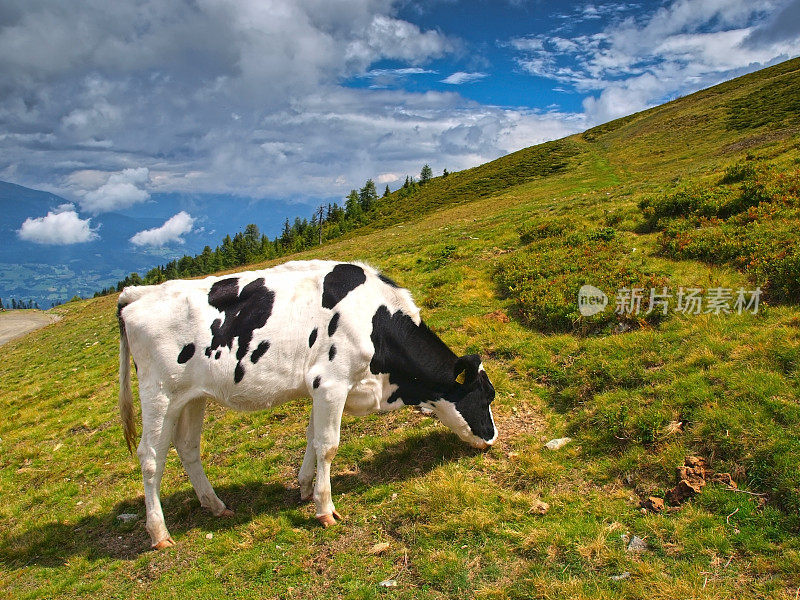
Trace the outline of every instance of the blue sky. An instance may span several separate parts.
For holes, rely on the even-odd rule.
[[[213,196],[215,203],[255,199],[254,218],[271,210],[270,199],[299,203],[297,214],[310,214],[310,206],[344,197],[368,178],[393,188],[428,162],[437,173],[471,167],[520,148],[567,135],[800,54],[800,0],[667,0],[656,2],[501,0],[203,0],[84,1],[76,4],[53,0],[5,0],[0,7],[0,180],[58,193],[70,202],[45,215],[32,215],[23,232],[29,242],[61,240],[72,245],[103,233],[92,229],[91,219],[111,210],[165,215],[163,229],[137,238],[137,243],[178,244],[205,216],[188,211],[175,197]],[[54,237],[55,229],[75,228]]]

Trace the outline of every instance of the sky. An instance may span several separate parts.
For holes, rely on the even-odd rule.
[[[308,207],[342,198],[369,178],[394,189],[428,163],[436,174],[475,166],[521,148],[568,135],[800,54],[800,0],[675,0],[653,1],[429,0],[82,0],[1,0],[0,5],[0,180],[56,193],[69,201],[46,214],[32,215],[17,230],[21,240],[54,244],[80,244],[102,235],[90,221],[101,213],[124,210],[151,214],[161,198],[176,194],[213,195],[229,202],[282,200]],[[176,210],[160,227],[138,233],[129,243],[139,246],[177,244],[204,216]]]

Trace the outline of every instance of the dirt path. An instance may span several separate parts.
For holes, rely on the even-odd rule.
[[[9,310],[0,312],[0,345],[26,334],[32,331],[59,320],[59,317],[55,315],[36,310]]]

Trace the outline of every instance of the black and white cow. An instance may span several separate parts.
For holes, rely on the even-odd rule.
[[[143,428],[137,452],[143,473],[148,531],[155,549],[173,545],[166,527],[158,493],[169,445],[173,441],[201,504],[219,516],[232,514],[215,493],[201,466],[199,447],[206,400],[213,400],[233,409],[248,411],[265,409],[296,398],[311,396],[313,401],[305,457],[298,477],[302,499],[314,498],[317,519],[326,527],[340,518],[331,499],[330,466],[338,448],[342,413],[361,415],[417,404],[429,408],[462,439],[479,449],[492,446],[497,436],[490,406],[495,393],[477,355],[458,357],[424,324],[409,292],[366,265],[320,261],[290,262],[275,268],[196,280],[175,280],[158,285],[126,287],[119,298],[120,350],[120,413],[129,450],[136,439],[130,376],[130,355],[137,368]]]

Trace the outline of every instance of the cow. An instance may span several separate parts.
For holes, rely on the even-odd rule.
[[[170,443],[174,444],[202,506],[218,517],[234,514],[215,493],[200,462],[200,436],[207,400],[241,411],[263,410],[303,396],[313,399],[305,455],[298,475],[301,499],[314,499],[317,520],[326,528],[341,518],[331,499],[330,467],[339,445],[342,413],[361,415],[413,405],[431,410],[462,439],[476,448],[486,449],[496,441],[497,433],[490,405],[496,394],[478,355],[457,356],[423,322],[409,292],[366,264],[325,261],[294,261],[269,269],[191,280],[171,280],[159,285],[126,287],[120,295],[117,310],[120,331],[119,408],[129,452],[133,452],[135,429],[130,373],[131,355],[137,371],[143,430],[137,450],[144,484],[147,528],[154,550],[174,545],[165,523],[160,500],[160,484]]]

